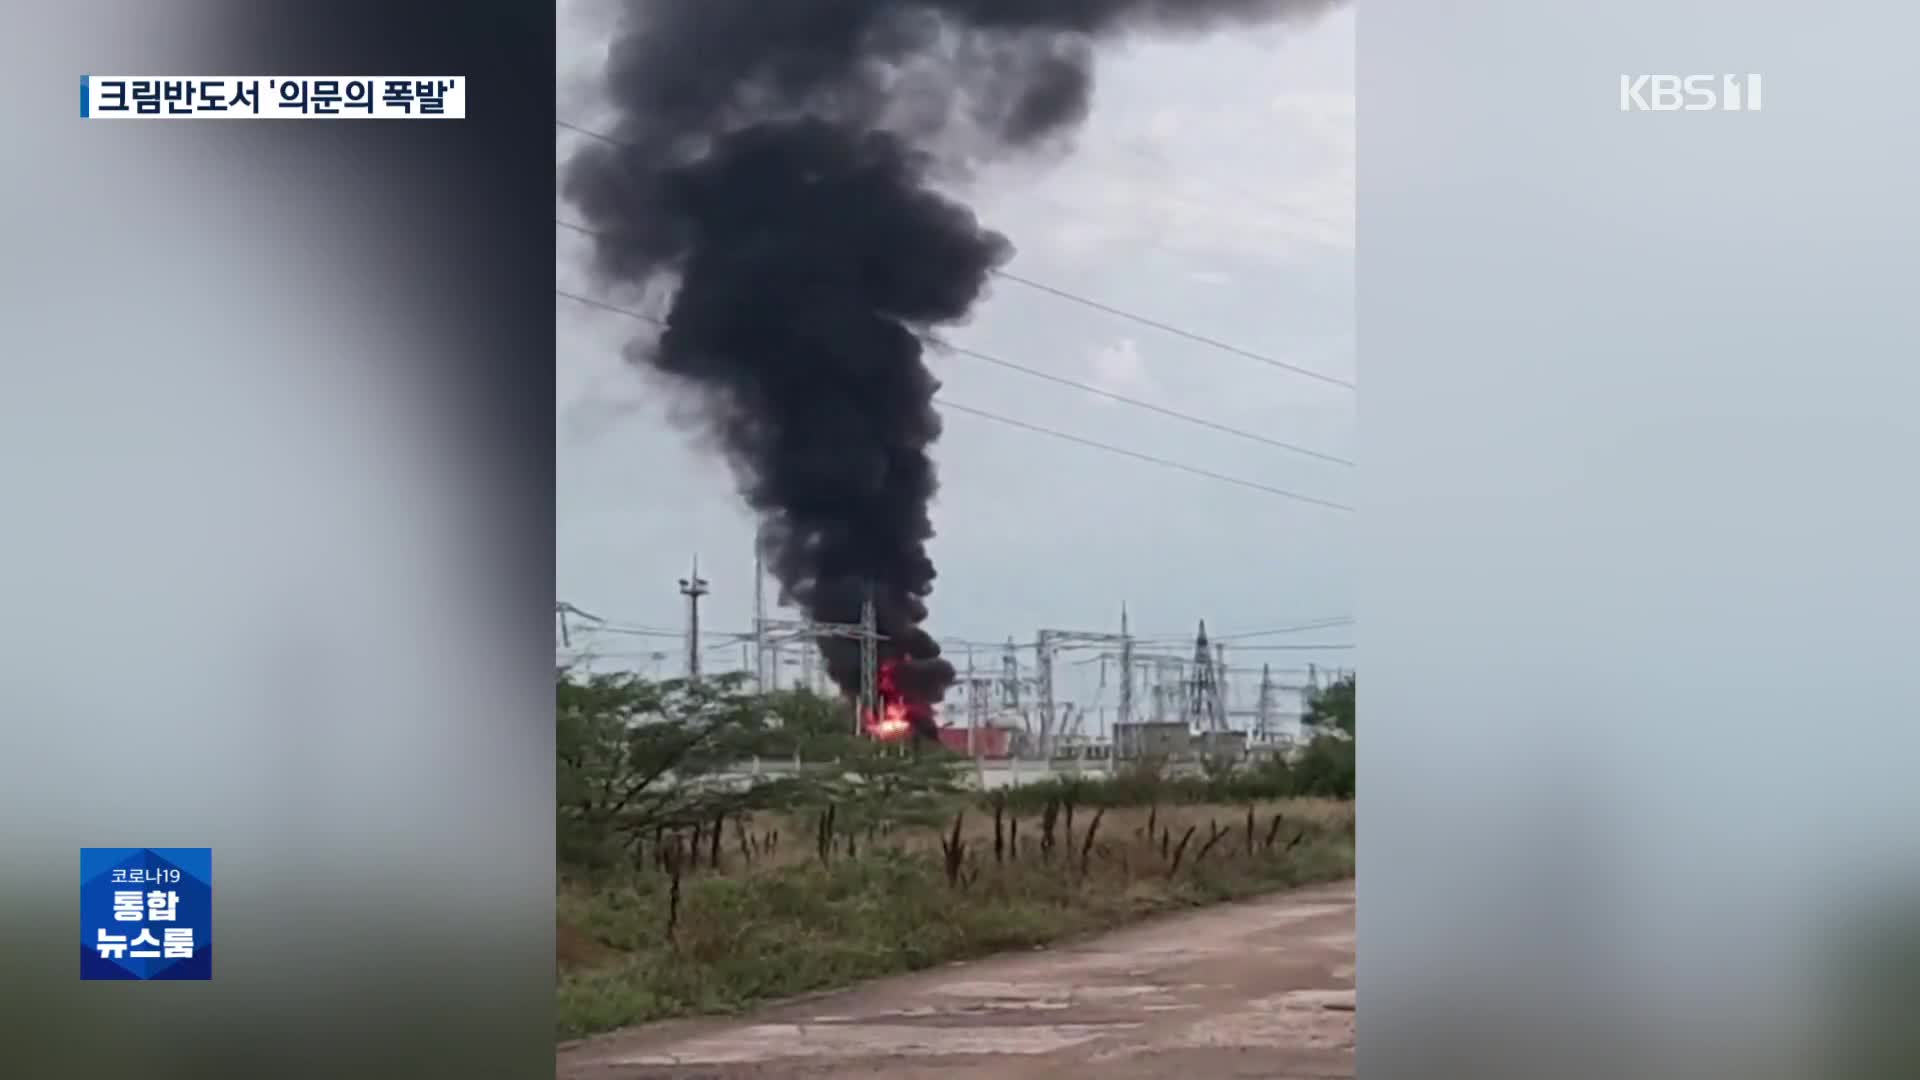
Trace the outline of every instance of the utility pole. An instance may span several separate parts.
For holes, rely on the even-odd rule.
[[[1257,704],[1257,723],[1260,741],[1264,743],[1270,739],[1270,728],[1274,688],[1271,677],[1270,664],[1263,664]]]
[[[819,645],[815,624],[810,614],[803,618],[803,637],[801,657],[801,681],[808,691],[818,693],[818,688],[815,671],[815,660]]]
[[[679,580],[680,592],[688,601],[687,660],[687,676],[690,682],[697,683],[701,678],[700,657],[699,607],[701,598],[709,593],[708,582],[698,575],[697,553],[693,559],[691,577]]]
[[[1002,705],[1018,716],[1021,711],[1020,677],[1018,656],[1013,640],[1009,636],[1002,659]]]
[[[603,623],[604,619],[578,608],[572,604],[564,601],[558,601],[555,605],[563,647],[571,648],[570,622],[574,615],[593,623]]]
[[[862,681],[860,690],[858,712],[855,718],[855,733],[861,733],[867,717],[879,715],[878,696],[877,617],[870,585],[862,605],[861,622],[861,659]]]
[[[1230,713],[1232,684],[1226,656],[1226,646],[1224,642],[1215,642],[1215,708],[1219,718],[1218,728],[1223,730],[1229,727],[1228,717]]]
[[[1052,757],[1052,738],[1054,715],[1054,706],[1052,660],[1052,633],[1047,630],[1039,630],[1036,643],[1037,684],[1041,753],[1042,761],[1050,761]]]
[[[987,716],[987,709],[991,702],[992,679],[976,676],[973,652],[973,647],[969,644],[967,655],[967,686],[968,750],[974,761],[977,785],[982,791],[986,790],[983,755],[978,735]]]
[[[752,640],[753,652],[753,667],[756,690],[763,695],[770,689],[768,675],[768,651],[766,635],[765,580],[764,558],[761,547],[762,534],[756,531],[754,553],[754,572]]]
[[[1133,663],[1133,640],[1130,635],[1127,607],[1123,601],[1121,616],[1120,683],[1116,725],[1132,723],[1134,686]]]
[[[986,676],[970,677],[968,701],[970,727],[978,731],[990,730],[990,709],[993,703],[995,688],[995,680]],[[974,750],[977,779],[982,790],[986,787],[982,748],[976,743]],[[973,671],[973,661],[969,655],[969,671]]]
[[[976,711],[975,705],[978,695],[978,687],[976,681],[973,650],[972,645],[967,645],[966,681],[967,691],[966,703],[968,722],[967,751],[970,756],[978,758]]]

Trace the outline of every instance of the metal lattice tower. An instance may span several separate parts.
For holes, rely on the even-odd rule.
[[[1051,759],[1055,734],[1057,730],[1053,672],[1053,659],[1060,650],[1090,646],[1127,646],[1130,640],[1126,634],[1096,633],[1050,629],[1043,629],[1038,632],[1036,646],[1037,686],[1040,699],[1039,712],[1041,750],[1043,758]]]
[[[1130,722],[1147,719],[1157,722],[1165,720],[1170,712],[1177,715],[1184,710],[1175,706],[1184,699],[1184,688],[1180,683],[1184,678],[1185,657],[1142,650],[1130,634],[1122,633],[1119,651],[1103,653],[1099,658],[1103,665],[1110,660],[1119,660],[1121,670],[1120,705],[1123,715],[1118,722]]]
[[[863,616],[869,616],[861,623],[818,622],[810,618],[801,620],[767,620],[768,642],[777,653],[784,643],[791,642],[799,645],[802,653],[803,679],[808,688],[820,693],[832,693],[831,688],[823,685],[824,666],[819,663],[815,655],[826,640],[835,639],[861,642],[862,663],[869,673],[868,685],[877,691],[877,654],[877,643],[885,638],[876,631],[870,613],[863,608]],[[874,693],[870,692],[864,695],[856,694],[854,704],[874,705]]]
[[[1120,682],[1116,724],[1131,723],[1133,718],[1134,676],[1133,668],[1134,644],[1129,632],[1127,608],[1123,602],[1121,614]]]
[[[1219,732],[1222,721],[1213,653],[1209,646],[1203,620],[1197,634],[1193,664],[1195,669],[1188,696],[1186,718],[1190,727],[1207,733]]]

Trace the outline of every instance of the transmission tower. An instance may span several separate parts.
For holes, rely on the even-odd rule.
[[[1120,651],[1103,653],[1098,657],[1103,665],[1110,660],[1119,661],[1122,673],[1119,689],[1120,716],[1117,722],[1166,721],[1170,715],[1176,717],[1184,715],[1186,656],[1143,651],[1130,636],[1123,635]]]
[[[1194,672],[1188,697],[1186,718],[1190,728],[1203,732],[1217,733],[1221,726],[1220,706],[1213,654],[1209,647],[1203,619],[1198,628],[1193,664]]]
[[[1043,629],[1038,632],[1036,646],[1037,678],[1040,737],[1043,758],[1051,759],[1056,726],[1053,669],[1054,656],[1061,650],[1098,646],[1118,645],[1125,649],[1130,642],[1124,631],[1119,634]]]
[[[1002,705],[1017,715],[1021,709],[1021,686],[1019,660],[1015,645],[1010,636],[1006,644],[1002,660],[1002,676],[1001,683]]]
[[[970,678],[968,700],[969,724],[976,732],[990,726],[990,709],[992,702],[993,679],[982,676]]]

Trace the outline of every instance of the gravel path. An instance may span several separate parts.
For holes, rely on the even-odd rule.
[[[1076,944],[946,967],[772,1006],[744,1018],[650,1024],[560,1047],[557,1075],[562,1080],[787,1080],[791,1078],[882,1077],[904,1080],[1010,1080],[1096,1076],[1106,1080],[1351,1079],[1354,1036],[1354,885],[1348,882],[1165,918]]]

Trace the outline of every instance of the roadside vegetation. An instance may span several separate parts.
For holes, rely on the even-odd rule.
[[[1169,778],[1164,762],[1141,762],[1110,780],[1055,781],[983,794],[965,787],[966,759],[929,748],[917,755],[851,736],[834,704],[801,692],[756,698],[725,678],[688,684],[561,672],[558,681],[559,768],[558,1035],[565,1039],[670,1016],[731,1011],[756,1002],[1013,948],[1030,948],[1163,912],[1351,876],[1354,850],[1351,691],[1322,695],[1315,720],[1326,733],[1295,763],[1236,770],[1214,762],[1199,776]],[[741,762],[797,757],[812,767],[758,777]]]

